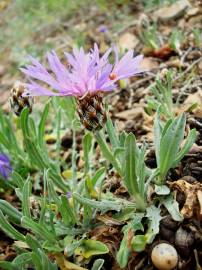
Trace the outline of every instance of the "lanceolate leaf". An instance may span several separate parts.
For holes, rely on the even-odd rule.
[[[175,167],[179,162],[188,152],[192,146],[196,139],[197,133],[196,135],[196,130],[194,129],[192,129],[189,133],[184,143],[184,145],[180,151],[177,155],[175,159],[172,167]]]
[[[136,170],[135,171],[136,163],[136,141],[134,136],[131,132],[127,137],[126,139],[125,146],[125,165],[124,172],[125,170],[124,182],[131,196],[133,196],[133,197],[137,195],[139,191],[137,179]]]
[[[107,132],[109,136],[110,141],[112,145],[113,150],[114,149],[120,146],[119,143],[119,139],[116,132],[115,127],[114,127],[112,122],[110,118],[108,116],[106,124]]]
[[[41,225],[33,221],[33,220],[26,217],[23,217],[22,220],[22,225],[26,228],[30,229],[42,238],[45,239],[50,240],[48,241],[52,241],[54,242],[56,240],[54,234],[49,231],[48,230],[44,225]]]
[[[3,213],[8,216],[9,220],[14,222],[20,224],[22,216],[21,212],[20,212],[14,207],[6,201],[4,200],[0,200],[0,208]]]
[[[167,129],[164,135],[161,139],[160,146],[160,168],[159,166],[160,171],[160,175],[164,177],[164,176],[171,167],[180,147],[180,145],[183,139],[184,135],[185,122],[186,122],[185,114],[182,114],[172,122]]]
[[[31,217],[30,210],[30,203],[31,189],[32,187],[31,182],[29,178],[29,176],[25,183],[22,191],[22,209],[23,215],[29,217],[29,218]]]
[[[90,153],[92,146],[92,138],[93,140],[91,133],[86,133],[83,138],[83,147],[84,155],[85,169],[85,173],[88,173],[90,165]]]
[[[130,251],[128,245],[128,238],[129,226],[127,225],[122,228],[126,228],[124,230],[124,235],[120,245],[120,247],[117,253],[116,257],[117,261],[121,268],[123,268],[127,266],[129,256],[131,252]]]
[[[97,201],[85,198],[80,195],[76,193],[73,193],[73,198],[75,199],[80,203],[84,205],[90,206],[90,207],[98,209],[102,211],[102,212],[106,212],[110,210],[114,210],[119,211],[123,208],[122,207],[119,202],[115,203],[114,201],[105,201],[107,200]]]
[[[174,199],[172,195],[167,196],[169,197],[163,199],[162,202],[162,203],[167,209],[171,216],[172,216],[173,220],[178,221],[182,221],[183,219],[183,217],[179,210],[179,206],[177,201],[175,200]]]
[[[104,263],[104,259],[98,259],[96,260],[95,260],[91,269],[92,270],[101,270]]]
[[[12,238],[12,239],[21,241],[25,241],[25,239],[24,235],[23,235],[14,228],[6,219],[3,214],[1,210],[0,211],[0,227],[2,231],[3,231]]]
[[[162,132],[162,126],[160,120],[159,110],[158,109],[154,122],[154,131],[153,129],[154,135],[154,139],[155,151],[157,163],[158,167],[160,164],[160,143]]]
[[[49,108],[49,103],[47,103],[45,107],[42,115],[41,118],[38,129],[38,140],[40,147],[44,147],[44,141],[45,127],[45,123],[48,116]]]
[[[83,241],[81,246],[78,248],[81,249],[83,257],[87,259],[93,256],[94,255],[99,255],[108,253],[109,251],[108,247],[104,244],[102,242],[90,239]]]

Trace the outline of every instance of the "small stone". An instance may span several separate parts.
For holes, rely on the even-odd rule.
[[[137,45],[139,41],[135,35],[128,32],[120,36],[118,43],[121,50],[125,51],[126,50],[134,49]]]
[[[155,58],[149,57],[145,57],[142,61],[140,65],[141,65],[142,70],[153,71],[154,71],[154,70],[159,68],[159,62],[154,59]]]
[[[5,72],[5,69],[3,65],[0,65],[0,76],[3,76]]]
[[[202,70],[202,59],[198,64],[198,68],[199,68],[201,72]]]
[[[162,8],[153,13],[158,18],[163,21],[167,21],[175,19],[181,17],[184,13],[189,6],[190,8],[190,4],[188,0],[181,0],[167,7]]]
[[[137,118],[143,115],[144,113],[144,111],[142,107],[137,107],[135,108],[134,108],[127,110],[121,112],[116,114],[115,116],[118,118],[125,120],[134,120],[132,119]]]
[[[189,16],[193,16],[199,13],[200,9],[197,7],[193,7],[191,8],[187,11],[187,15]]]
[[[179,68],[183,67],[183,63],[181,62],[179,58],[175,58],[170,60],[167,62],[168,67],[172,67]]]
[[[159,243],[161,244],[157,244],[152,250],[151,254],[151,258],[152,262],[157,269],[162,270],[171,270],[175,268],[178,262],[178,255],[176,250],[172,245],[165,243]]]

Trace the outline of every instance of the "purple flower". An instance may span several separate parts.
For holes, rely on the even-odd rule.
[[[68,199],[72,198],[72,192],[68,191],[66,194],[66,195]]]
[[[119,60],[117,48],[111,48],[107,50],[103,56],[100,56],[97,44],[95,44],[93,49],[89,53],[85,53],[82,47],[80,49],[74,48],[72,54],[64,53],[69,65],[64,65],[58,58],[55,52],[53,51],[47,54],[47,58],[49,66],[49,71],[35,59],[31,57],[30,58],[32,64],[21,69],[28,77],[29,83],[26,84],[27,90],[23,95],[38,96],[76,96],[81,97],[88,93],[92,94],[98,91],[110,91],[116,89],[116,82],[121,79],[128,78],[144,71],[139,67],[143,57],[142,55],[134,57],[132,49],[129,51]],[[115,63],[111,64],[109,61],[109,56],[113,50],[115,54]],[[45,83],[48,86],[44,86]]]
[[[99,32],[104,33],[108,31],[108,29],[106,25],[100,25],[98,29]]]
[[[9,158],[4,154],[0,154],[0,174],[3,178],[7,179],[12,171],[12,169]]]

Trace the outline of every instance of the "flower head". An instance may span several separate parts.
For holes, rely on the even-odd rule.
[[[32,107],[34,102],[34,98],[31,96],[25,96],[24,98],[23,94],[26,90],[25,84],[19,81],[16,81],[14,84],[13,88],[11,90],[10,97],[9,99],[11,108],[14,113],[18,116],[20,115],[22,110],[26,107],[29,108],[29,112],[31,113],[32,111]]]
[[[100,56],[98,46],[95,44],[93,49],[87,53],[84,52],[83,48],[78,49],[74,47],[73,54],[65,53],[68,65],[63,64],[59,59],[54,51],[47,54],[47,58],[49,66],[49,70],[48,70],[34,58],[30,57],[31,64],[21,69],[28,77],[29,83],[26,84],[27,89],[24,95],[37,96],[74,96],[81,97],[89,93],[92,94],[99,91],[104,92],[116,89],[116,82],[121,79],[128,78],[137,74],[143,71],[140,66],[143,56],[138,56],[134,57],[132,50],[128,51],[119,61],[118,50],[115,48],[107,50],[103,56]],[[113,50],[115,54],[115,64],[110,64],[109,57]],[[45,83],[48,87],[44,86]]]
[[[12,171],[12,166],[11,168],[10,160],[7,155],[1,153],[0,156],[0,174],[3,178],[7,179]]]
[[[108,30],[107,26],[103,24],[98,27],[98,31],[102,33],[106,33]]]

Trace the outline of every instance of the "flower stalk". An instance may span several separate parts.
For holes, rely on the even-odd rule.
[[[96,141],[97,141],[100,147],[101,151],[103,155],[113,166],[119,174],[121,176],[123,176],[123,174],[120,163],[119,162],[115,157],[114,155],[107,144],[102,132],[103,131],[96,131],[95,134]]]

